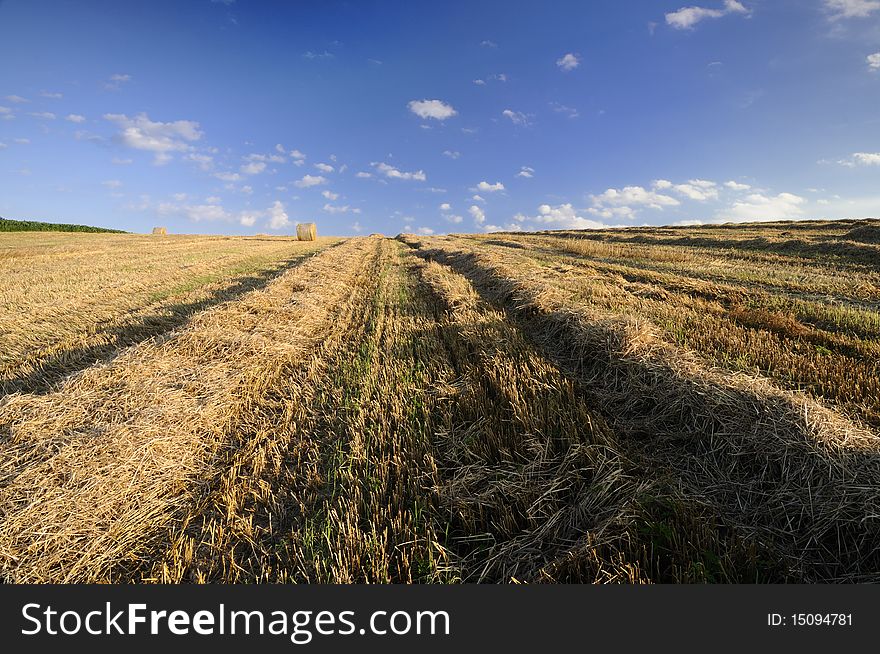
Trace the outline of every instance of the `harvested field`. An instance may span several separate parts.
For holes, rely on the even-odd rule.
[[[872,258],[878,223],[842,221],[683,228],[331,240],[70,234],[0,234],[4,311],[0,318],[4,394],[0,400],[0,577],[9,582],[647,583],[880,581],[880,257]]]

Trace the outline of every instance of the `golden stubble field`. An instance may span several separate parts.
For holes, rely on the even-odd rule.
[[[880,582],[880,222],[842,221],[546,233],[338,239],[304,243],[281,237],[205,237],[38,233],[0,233],[0,578],[10,582]]]

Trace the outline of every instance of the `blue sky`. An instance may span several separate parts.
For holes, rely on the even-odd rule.
[[[93,224],[143,232],[158,224],[185,233],[290,233],[296,222],[316,221],[322,234],[465,232],[803,218],[880,217],[880,0],[666,0],[519,2],[260,2],[256,0],[164,2],[0,0],[0,165],[0,216]]]

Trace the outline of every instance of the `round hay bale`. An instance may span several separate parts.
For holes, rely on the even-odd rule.
[[[299,241],[314,241],[317,237],[317,232],[315,223],[301,223],[296,226],[297,237]]]
[[[167,228],[165,227],[154,227],[152,230],[152,234],[155,235],[167,235]]]

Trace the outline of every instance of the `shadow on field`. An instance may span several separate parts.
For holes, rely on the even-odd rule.
[[[56,386],[71,374],[84,370],[97,363],[110,361],[118,354],[119,350],[161,335],[184,325],[193,315],[224,302],[234,300],[246,293],[264,288],[275,279],[306,260],[307,256],[298,257],[258,274],[238,278],[231,285],[216,290],[206,297],[193,302],[184,302],[160,306],[156,312],[140,316],[131,322],[97,330],[95,335],[101,340],[96,344],[77,348],[65,349],[34,362],[35,370],[0,381],[0,396],[18,392],[41,395],[51,392]]]
[[[672,350],[654,342],[642,347],[633,326],[589,317],[544,304],[516,280],[507,278],[473,253],[417,248],[417,255],[442,263],[467,278],[483,300],[505,311],[546,357],[577,380],[593,406],[647,467],[665,471],[689,498],[712,508],[749,541],[768,544],[801,581],[876,581],[880,554],[879,492],[880,460],[876,448],[855,442],[842,446],[850,438],[850,427],[816,405],[760,385],[719,377],[720,373],[695,367]]]

